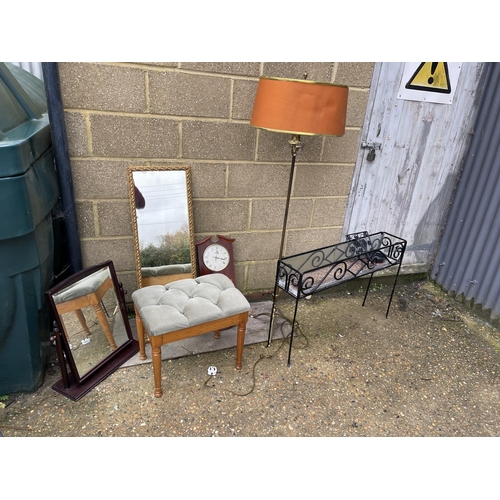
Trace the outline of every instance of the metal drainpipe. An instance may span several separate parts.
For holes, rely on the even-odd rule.
[[[50,124],[60,192],[60,196],[68,247],[70,272],[74,273],[82,269],[82,261],[80,241],[78,229],[71,168],[62,101],[58,68],[56,62],[41,62],[47,100],[49,120]]]

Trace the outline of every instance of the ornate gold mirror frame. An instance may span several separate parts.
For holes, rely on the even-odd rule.
[[[190,166],[137,166],[128,168],[129,192],[138,288],[156,284],[164,284],[181,279],[196,277],[196,269],[191,181]]]

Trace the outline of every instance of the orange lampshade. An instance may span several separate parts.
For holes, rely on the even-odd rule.
[[[331,135],[340,136],[344,134],[347,108],[348,90],[347,86],[310,81],[278,78],[260,77],[258,85],[250,125],[272,131],[301,135]]]

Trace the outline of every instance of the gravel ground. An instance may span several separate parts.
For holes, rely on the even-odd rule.
[[[428,281],[399,284],[388,319],[384,317],[391,287],[375,283],[365,306],[361,307],[363,292],[358,290],[319,294],[300,302],[297,317],[301,333],[295,338],[291,366],[287,367],[288,344],[276,337],[269,348],[265,343],[245,347],[242,372],[234,370],[235,348],[163,361],[163,398],[154,398],[151,363],[119,369],[78,402],[73,402],[50,388],[60,377],[58,365],[49,369],[43,385],[36,392],[13,395],[0,412],[0,431],[4,437],[161,436],[331,437],[500,436],[500,331],[477,318],[463,305],[448,297]],[[279,312],[288,317],[293,315],[293,301],[280,297]],[[219,371],[215,377],[207,376],[207,367],[216,365]]]

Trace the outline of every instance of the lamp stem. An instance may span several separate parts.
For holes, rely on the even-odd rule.
[[[295,166],[297,154],[301,147],[300,136],[294,134],[289,142],[291,148],[292,158],[290,171],[289,178],[289,183],[286,202],[284,218],[279,256],[278,260],[282,259],[284,251],[284,247],[286,236],[286,232],[288,216],[291,194],[295,172]]]
[[[297,154],[301,147],[300,135],[292,135],[292,138],[289,142],[291,148],[292,158],[289,179],[289,183],[286,202],[280,249],[278,261],[282,259],[286,234],[289,206],[295,171],[295,166]],[[277,309],[277,303],[279,296],[279,289],[276,283],[275,285],[273,300],[273,306],[271,314],[268,339],[267,347],[269,347],[273,338],[274,325]]]

